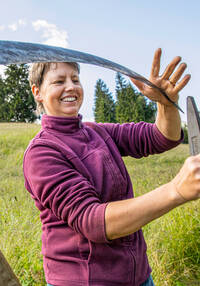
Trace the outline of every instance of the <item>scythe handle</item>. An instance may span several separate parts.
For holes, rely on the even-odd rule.
[[[0,286],[21,286],[20,282],[19,281],[11,268],[1,251],[0,252]]]

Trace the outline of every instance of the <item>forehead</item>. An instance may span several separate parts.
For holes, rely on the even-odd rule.
[[[58,62],[56,63],[51,63],[49,68],[47,72],[48,73],[61,73],[59,72],[68,73],[74,73],[72,74],[77,73],[78,75],[78,73],[77,69],[73,65],[69,63]]]

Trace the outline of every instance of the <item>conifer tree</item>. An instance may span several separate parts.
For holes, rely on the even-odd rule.
[[[128,97],[127,96],[127,84],[125,80],[120,73],[117,73],[116,78],[116,100],[117,98],[116,105],[116,118],[117,122],[121,123],[125,122],[129,122],[127,117],[127,109],[129,104],[127,101]]]
[[[98,122],[114,122],[116,121],[115,116],[115,103],[109,90],[104,82],[100,79],[96,82],[95,91],[95,104],[94,111],[95,121]]]
[[[142,94],[136,91],[130,83],[127,83],[123,76],[119,73],[117,73],[116,78],[116,99],[117,97],[116,106],[116,118],[117,122],[121,123],[128,122],[138,122],[140,121],[153,122],[156,110],[156,104],[147,100]]]
[[[28,77],[28,66],[24,64],[16,65],[13,64],[8,66],[5,72],[4,88],[5,92],[5,100],[8,111],[7,117],[7,121],[18,122],[33,122],[36,118],[35,112],[36,106],[29,84]]]

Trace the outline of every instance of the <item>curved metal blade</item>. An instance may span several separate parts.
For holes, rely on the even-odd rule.
[[[153,88],[159,90],[162,94],[166,98],[183,113],[182,109],[176,104],[176,103],[172,101],[162,89],[156,86],[139,74],[123,66],[109,60],[93,55],[86,53],[81,52],[74,50],[51,46],[33,43],[20,42],[12,41],[0,41],[0,64],[4,65],[15,64],[29,63],[38,62],[75,62],[91,64],[104,67],[116,71],[140,81],[143,82]]]
[[[188,133],[188,137],[190,150],[190,154],[192,155],[196,155],[200,153],[200,119],[199,114],[194,98],[189,96],[188,98],[187,96],[187,115]]]

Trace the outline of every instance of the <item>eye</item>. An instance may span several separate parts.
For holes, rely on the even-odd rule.
[[[79,83],[79,78],[77,77],[73,77],[72,80],[72,82],[76,84]]]
[[[64,80],[56,80],[52,83],[55,84],[63,84]]]

